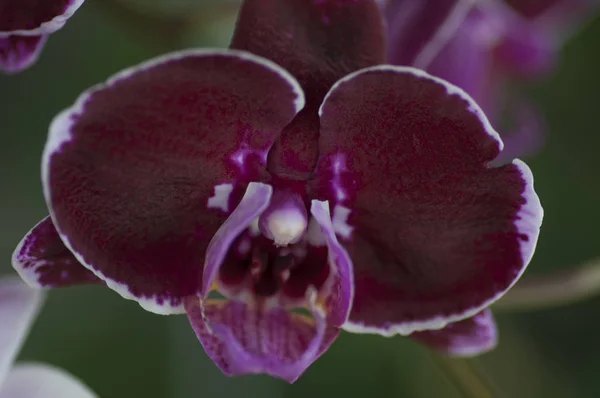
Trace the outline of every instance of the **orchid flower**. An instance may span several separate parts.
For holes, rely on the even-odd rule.
[[[43,299],[41,292],[30,288],[17,278],[3,276],[0,280],[0,319],[2,320],[0,332],[0,398],[40,398],[49,397],[72,398],[93,398],[97,397],[85,385],[71,375],[62,370],[46,364],[30,363],[13,363],[18,352],[24,341],[33,321],[37,314]]]
[[[600,5],[598,0],[381,0],[380,5],[387,24],[389,63],[414,66],[423,69],[460,87],[472,96],[494,123],[508,118],[512,123],[512,129],[501,133],[505,146],[496,163],[508,163],[515,157],[527,155],[539,150],[544,138],[544,120],[534,104],[521,96],[507,100],[507,84],[515,80],[540,80],[556,67],[562,45],[572,33],[576,25]]]
[[[0,70],[9,73],[18,72],[32,65],[36,60],[48,36],[62,27],[66,21],[82,4],[84,0],[0,0]]]
[[[502,142],[475,101],[459,87],[414,68],[385,65],[384,29],[377,5],[373,0],[245,0],[230,48],[190,50],[168,54],[123,71],[85,92],[52,122],[42,160],[42,182],[50,214],[27,234],[14,252],[13,265],[30,285],[45,288],[97,281],[158,314],[186,313],[207,354],[225,374],[266,373],[292,382],[332,344],[341,329],[361,333],[414,335],[417,340],[454,354],[473,354],[489,348],[495,341],[494,324],[486,308],[514,285],[533,255],[543,214],[529,168],[519,160],[500,167],[489,166],[502,149]]]

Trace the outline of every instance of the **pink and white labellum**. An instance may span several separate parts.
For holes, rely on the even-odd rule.
[[[501,134],[505,147],[494,164],[509,163],[513,158],[533,153],[543,145],[545,124],[535,105],[518,94],[510,94],[506,88],[512,80],[538,80],[549,74],[557,64],[562,45],[576,27],[600,5],[599,0],[495,0],[487,1],[461,0],[381,0],[382,12],[387,24],[389,62],[393,64],[414,66],[425,70],[458,86],[471,95],[493,122],[510,120],[511,127]],[[423,42],[429,43],[423,47],[414,44]]]
[[[543,215],[528,166],[518,161],[499,167],[490,167],[503,145],[476,102],[456,86],[416,69],[386,65],[382,21],[375,1],[249,0],[243,4],[230,50],[193,50],[169,54],[124,71],[85,92],[53,121],[42,160],[44,192],[51,213],[26,236],[14,253],[13,265],[32,286],[47,287],[99,281],[149,310],[160,314],[185,313],[208,355],[228,375],[265,372],[292,382],[332,343],[341,329],[390,335],[437,329],[435,339],[418,339],[439,348],[447,340],[446,351],[458,353],[489,349],[494,330],[484,340],[475,322],[451,326],[481,312],[515,283],[532,257]]]
[[[46,40],[47,36],[61,28],[69,17],[81,6],[84,0],[0,0],[0,71],[11,73],[18,72],[28,67],[35,62]]]
[[[92,398],[97,397],[84,384],[71,375],[62,370],[46,364],[34,363],[13,363],[25,339],[38,312],[43,299],[41,292],[31,289],[18,278],[10,277],[1,277],[0,282],[0,318],[2,322],[0,330],[0,398],[32,398],[49,397],[72,398]]]

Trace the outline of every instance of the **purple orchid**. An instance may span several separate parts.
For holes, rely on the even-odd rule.
[[[392,64],[413,66],[423,69],[460,87],[472,96],[492,121],[499,121],[508,117],[513,123],[513,130],[504,132],[502,136],[505,146],[496,163],[506,163],[516,157],[535,152],[543,142],[544,121],[534,105],[524,98],[518,98],[507,101],[507,82],[516,79],[534,80],[547,75],[557,63],[560,48],[573,29],[573,25],[600,4],[599,0],[493,0],[477,2],[473,0],[381,0],[380,4],[387,23],[389,60]]]
[[[71,375],[57,368],[45,364],[29,363],[20,363],[13,366],[14,360],[37,314],[43,298],[41,292],[31,289],[18,279],[10,277],[0,278],[0,318],[2,322],[0,332],[0,398],[36,398],[43,397],[80,398],[93,398],[97,396],[84,385]]]
[[[341,329],[386,335],[415,333],[418,340],[450,353],[471,354],[490,348],[496,342],[493,321],[485,309],[516,282],[533,255],[543,214],[528,166],[518,160],[500,167],[491,167],[503,144],[479,107],[462,89],[414,68],[385,65],[384,31],[377,5],[373,0],[247,0],[242,6],[230,50],[188,50],[163,56],[122,72],[87,91],[52,122],[42,162],[42,178],[50,215],[29,232],[14,252],[13,265],[31,286],[52,287],[99,281],[148,310],[160,314],[186,313],[208,356],[228,375],[265,372],[292,382],[334,341]]]
[[[84,0],[0,0],[0,71],[11,73],[20,71],[28,67],[35,62],[46,40],[47,36],[61,28],[69,17],[82,5]]]

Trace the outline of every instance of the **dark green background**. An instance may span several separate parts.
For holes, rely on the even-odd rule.
[[[330,350],[293,386],[266,376],[224,377],[207,358],[183,316],[164,317],[145,312],[138,305],[103,287],[79,287],[53,291],[21,354],[21,359],[46,361],[63,367],[82,378],[104,398],[136,397],[302,397],[309,396],[384,397],[460,397],[456,389],[426,350],[401,337],[389,338],[343,334]],[[10,254],[25,232],[47,214],[40,185],[40,156],[50,120],[58,112],[71,104],[80,92],[119,70],[167,50],[160,37],[148,35],[106,13],[99,0],[88,1],[63,30],[53,35],[36,66],[16,76],[0,76],[0,183],[0,257],[6,259],[0,265],[0,273],[11,273]],[[600,254],[600,171],[598,118],[600,114],[600,18],[580,31],[566,46],[558,73],[539,84],[524,87],[544,110],[549,125],[547,143],[540,155],[527,159],[536,177],[536,186],[546,213],[538,250],[527,274],[532,275],[569,267]],[[507,398],[600,397],[600,297],[566,307],[527,313],[497,313],[501,341],[497,350],[476,360]],[[226,46],[232,27],[232,18],[212,18],[207,7],[204,20],[188,31],[180,46]]]

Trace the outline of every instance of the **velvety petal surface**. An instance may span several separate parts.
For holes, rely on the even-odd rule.
[[[315,195],[329,200],[331,205],[342,205],[348,209],[346,220],[350,229],[342,241],[354,263],[355,293],[353,309],[345,328],[351,331],[390,334],[437,328],[473,315],[502,295],[519,277],[532,257],[541,224],[542,211],[529,168],[519,161],[495,169],[488,165],[501,150],[501,142],[480,109],[466,93],[453,85],[413,68],[382,66],[363,70],[338,82],[327,96],[321,109],[321,156],[312,186]]]
[[[443,353],[454,356],[472,356],[484,353],[494,348],[497,343],[497,329],[492,314],[490,310],[485,310],[467,319],[449,324],[442,329],[438,330],[431,330],[412,333],[410,338]]]
[[[167,55],[127,70],[82,94],[73,106],[56,117],[51,126],[43,158],[44,190],[53,221],[63,240],[78,260],[124,297],[138,300],[145,309],[160,313],[183,311],[182,298],[200,292],[206,247],[214,234],[240,199],[247,183],[265,178],[266,153],[282,130],[304,105],[304,97],[296,80],[272,62],[245,52],[226,50],[194,50]]]
[[[186,310],[191,324],[207,354],[226,375],[237,375],[251,373],[266,373],[290,382],[295,381],[320,354],[325,351],[337,336],[340,329],[326,326],[324,317],[317,310],[313,311],[313,318],[297,313],[287,311],[278,306],[259,309],[237,300],[209,300],[202,302],[197,298],[188,298],[186,302]]]
[[[95,276],[92,271],[81,265],[72,253],[65,247],[49,216],[41,221],[24,237],[15,250],[12,257],[12,264],[23,280],[32,287],[59,287],[85,283],[102,283],[102,280]]]
[[[13,73],[18,72],[28,67],[36,61],[42,49],[47,37],[45,36],[23,36],[16,35],[0,38],[0,71],[7,73]]]
[[[60,369],[48,365],[27,363],[15,366],[10,372],[5,382],[0,389],[0,398],[93,398],[98,397],[91,390],[80,381],[71,375]]]
[[[385,55],[382,24],[378,8],[373,0],[355,0],[351,1],[329,0],[291,0],[287,1],[273,0],[246,0],[243,5],[239,14],[237,27],[230,48],[246,50],[274,61],[292,73],[300,83],[306,92],[308,108],[317,109],[323,97],[334,82],[351,72],[369,66],[383,63]]]
[[[469,10],[475,2],[471,0],[389,0],[380,2],[382,6],[382,13],[386,22],[388,45],[388,63],[425,68],[452,37],[461,24]]]
[[[51,33],[62,27],[67,19],[82,5],[84,0],[0,0],[0,38],[5,37],[12,33],[31,35],[38,35]]]
[[[30,328],[32,323],[38,312],[42,301],[42,295],[40,291],[31,289],[16,277],[5,277],[0,279],[0,318],[1,322],[0,333],[0,391],[3,391],[3,383],[7,376],[15,358]]]

